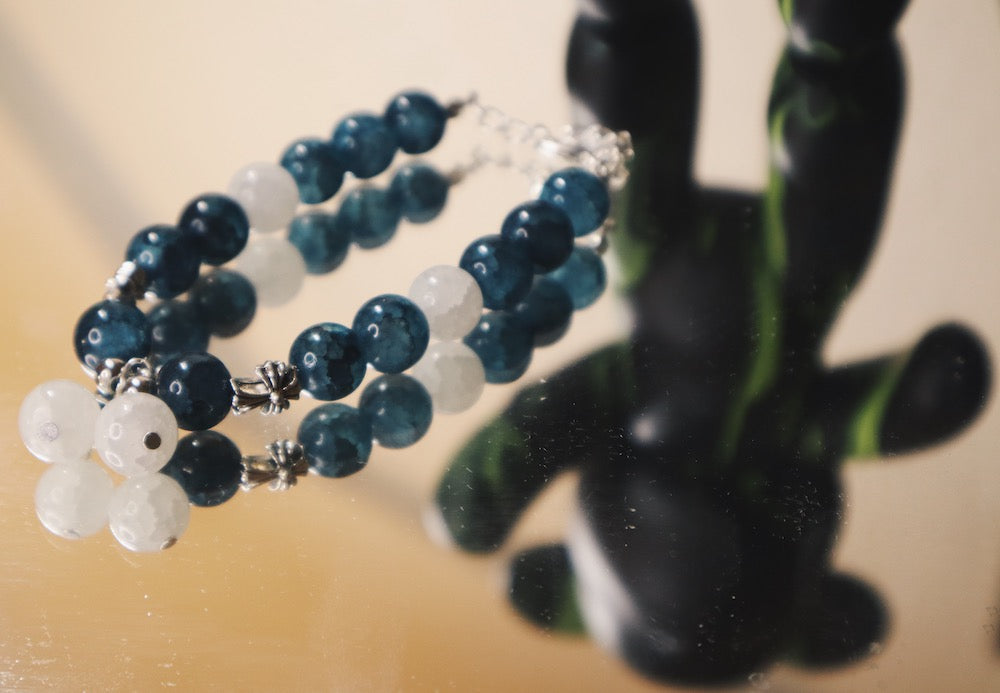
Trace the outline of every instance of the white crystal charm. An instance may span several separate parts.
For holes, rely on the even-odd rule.
[[[461,339],[475,327],[481,316],[483,308],[483,300],[481,290],[473,277],[467,272],[459,267],[444,265],[438,265],[430,268],[416,277],[409,290],[409,297],[424,313],[428,321],[431,334],[441,340]]]
[[[431,397],[435,412],[449,414],[464,411],[474,405],[481,395],[485,384],[485,374],[481,361],[471,349],[461,342],[439,342],[430,345],[421,359],[412,369],[411,375],[425,386]]]
[[[247,165],[238,171],[229,182],[228,192],[243,208],[253,229],[259,232],[272,232],[286,227],[293,219],[299,200],[298,188],[294,178],[283,167],[272,163],[261,162]]]
[[[53,380],[40,385],[30,392],[23,402],[19,414],[19,432],[26,447],[36,457],[47,462],[63,462],[78,461],[87,457],[93,445],[94,427],[100,408],[93,394],[85,388],[69,380]]]
[[[158,471],[169,461],[176,447],[178,436],[178,427],[173,413],[163,401],[150,394],[131,392],[120,395],[107,404],[97,418],[93,434],[94,446],[103,461],[116,472],[126,476],[132,476]]]
[[[292,300],[302,287],[306,273],[306,267],[303,257],[297,248],[284,238],[276,237],[255,237],[236,259],[236,268],[250,280],[256,291],[257,300],[260,305],[273,307],[282,305]]]
[[[181,486],[173,479],[163,474],[155,473],[137,476],[126,480],[112,493],[107,509],[110,528],[116,539],[127,549],[139,552],[149,552],[163,550],[173,545],[185,531],[189,522],[190,510],[187,495]]]
[[[97,463],[87,460],[79,460],[72,462],[56,463],[43,474],[36,487],[35,496],[36,513],[43,526],[51,532],[63,538],[74,539],[90,536],[103,528],[107,523],[108,504],[113,491],[113,483],[109,474]]]

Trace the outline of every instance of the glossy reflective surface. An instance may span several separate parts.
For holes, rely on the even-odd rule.
[[[4,404],[8,466],[0,497],[4,566],[0,574],[0,680],[9,688],[405,690],[670,690],[670,683],[730,679],[749,688],[780,690],[989,690],[997,680],[999,429],[993,407],[941,407],[944,401],[975,402],[979,348],[997,344],[996,180],[1000,25],[996,2],[910,3],[899,25],[899,44],[843,86],[795,69],[780,56],[786,38],[781,13],[806,3],[716,0],[684,5],[648,1],[640,34],[577,18],[574,3],[298,3],[249,11],[222,3],[148,8],[119,3],[0,3],[0,126],[7,161],[0,169],[7,248],[2,283],[10,324]],[[323,135],[347,112],[381,110],[392,95],[413,85],[446,100],[471,90],[518,116],[555,124],[588,110],[637,132],[636,197],[616,243],[610,286],[628,286],[624,301],[610,291],[582,313],[559,344],[537,350],[524,381],[489,389],[470,412],[435,419],[425,438],[403,452],[376,448],[362,472],[343,479],[307,477],[286,494],[240,493],[218,508],[194,508],[184,539],[165,553],[147,556],[124,552],[107,532],[73,543],[49,535],[35,519],[31,491],[45,468],[20,447],[12,423],[22,396],[44,379],[81,378],[68,340],[76,317],[94,303],[133,233],[153,223],[171,223],[187,199],[220,188],[243,163],[274,159],[298,136]],[[384,292],[404,293],[421,270],[455,259],[472,239],[499,231],[504,214],[528,197],[526,184],[506,172],[488,170],[449,191],[448,206],[432,224],[401,229],[383,249],[353,254],[328,277],[307,277],[302,293],[281,309],[264,307],[243,335],[211,345],[233,373],[247,374],[264,358],[282,358],[301,329],[321,321],[346,323],[366,300]],[[497,464],[495,480],[510,493],[472,498],[468,536],[506,538],[498,552],[478,556],[435,545],[422,520],[471,437],[514,403],[508,423],[543,392],[538,415],[498,434],[487,452],[504,453],[509,439],[532,450],[533,467]],[[303,399],[281,418],[229,417],[221,426],[246,454],[294,431],[315,404]],[[467,151],[465,135],[450,127],[435,165],[444,171]],[[836,43],[839,29],[806,46]],[[713,600],[736,595],[732,611]]]

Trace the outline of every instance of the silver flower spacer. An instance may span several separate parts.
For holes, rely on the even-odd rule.
[[[150,362],[144,358],[133,358],[127,361],[115,358],[104,359],[97,371],[92,373],[96,386],[99,401],[109,401],[117,395],[130,392],[154,393],[156,388],[155,370]]]
[[[142,268],[131,261],[125,261],[119,266],[114,275],[105,281],[105,299],[124,301],[133,303],[143,297],[148,284],[145,273]]]
[[[234,378],[230,381],[234,394],[232,400],[232,410],[238,415],[259,408],[264,415],[278,414],[290,407],[290,400],[298,399],[302,389],[299,381],[297,368],[281,361],[267,361],[255,368],[256,378]]]
[[[246,492],[267,482],[271,491],[284,491],[297,483],[297,477],[308,473],[309,467],[301,445],[288,439],[273,442],[266,446],[267,455],[245,456],[241,457],[241,487]]]

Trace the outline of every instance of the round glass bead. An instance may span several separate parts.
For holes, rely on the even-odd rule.
[[[206,194],[193,199],[181,213],[178,226],[191,238],[201,257],[202,262],[212,265],[221,265],[235,258],[246,245],[249,234],[249,221],[242,207],[232,198],[219,194]]]
[[[188,290],[198,275],[201,258],[192,238],[176,227],[164,225],[155,225],[142,230],[131,239],[125,254],[125,259],[134,262],[145,274],[148,290],[161,299],[173,298]]]
[[[476,403],[484,390],[485,380],[485,372],[479,357],[467,346],[460,342],[437,342],[429,346],[425,354],[412,370],[412,376],[423,384],[431,396],[434,412],[449,414],[465,411]]]
[[[439,142],[443,134],[448,116],[447,111],[432,97],[424,93],[415,91],[398,94],[386,107],[385,120],[397,136],[400,148],[406,153],[415,154],[427,152]]]
[[[446,204],[450,184],[448,179],[432,167],[422,164],[411,164],[401,168],[396,172],[390,185],[390,193],[398,202],[401,215],[412,223],[426,223],[437,217]]]
[[[430,425],[432,418],[432,404],[430,395],[421,383],[408,375],[397,374],[381,376],[368,385],[362,393],[358,408],[371,419],[373,439],[385,448],[402,448],[413,444],[423,437]]]
[[[397,228],[400,218],[399,200],[386,191],[371,187],[364,187],[352,191],[345,196],[338,211],[336,221],[341,233],[347,233],[358,246],[367,249],[375,248],[383,245],[391,239]]]
[[[46,529],[62,538],[77,539],[92,535],[102,529],[108,522],[108,506],[114,487],[110,475],[97,463],[87,460],[53,464],[40,478],[35,490],[35,503],[37,516]]]
[[[219,337],[231,337],[243,331],[252,321],[256,311],[257,301],[255,288],[246,277],[238,272],[224,269],[216,269],[199,277],[189,293],[189,302],[196,310],[199,322],[212,334]]]
[[[125,476],[134,476],[158,471],[167,463],[175,449],[178,437],[177,423],[171,410],[162,400],[150,394],[135,392],[118,395],[103,407],[96,421],[94,435],[94,446],[102,460],[113,470]]]
[[[416,363],[423,354],[429,341],[429,329],[427,319],[419,308],[410,300],[402,296],[391,294],[385,294],[376,297],[363,304],[354,318],[353,329],[365,360],[382,373],[400,373]]]
[[[302,287],[306,273],[305,261],[297,248],[284,238],[276,237],[256,237],[236,260],[236,268],[249,279],[255,290],[257,301],[260,305],[272,307],[283,305],[291,300]]]
[[[65,462],[78,461],[87,457],[93,446],[94,428],[100,409],[93,393],[76,383],[66,380],[52,380],[37,386],[26,396],[20,408],[18,422],[20,436],[26,447],[35,457],[46,462]]]
[[[606,270],[600,255],[588,248],[578,247],[573,252],[568,260],[559,268],[546,276],[560,283],[570,296],[575,310],[579,310],[593,304],[606,288],[607,280]]]
[[[344,164],[347,170],[362,179],[370,178],[384,171],[389,165],[394,157],[397,146],[396,136],[383,119],[375,115],[366,113],[359,113],[347,117],[338,123],[333,132],[331,143],[338,157]]]
[[[295,178],[301,202],[308,204],[318,204],[331,198],[339,189],[343,180],[345,169],[328,142],[315,138],[305,138],[292,143],[283,153],[280,164]]]
[[[202,320],[197,308],[193,303],[185,301],[170,300],[161,302],[150,310],[147,317],[150,325],[151,352],[161,360],[181,353],[207,350],[210,337],[208,328]]]
[[[305,261],[307,272],[314,274],[323,274],[332,271],[342,263],[347,255],[352,235],[345,226],[337,223],[337,216],[316,212],[297,216],[290,225],[288,240],[297,248]]]
[[[229,195],[239,203],[245,212],[251,227],[259,232],[272,232],[286,227],[294,216],[299,200],[299,191],[295,180],[289,172],[279,165],[265,162],[248,164],[238,171],[231,180],[227,190]]]
[[[484,314],[475,329],[463,340],[479,357],[483,365],[487,383],[506,383],[514,381],[526,371],[530,363],[532,353],[533,337],[530,327],[518,317],[508,313],[492,312]]]
[[[409,290],[408,296],[425,315],[432,335],[439,339],[449,340],[462,338],[477,324],[483,309],[483,299],[479,286],[469,273],[458,267],[446,265],[437,265],[426,270],[416,277]]]
[[[174,454],[162,471],[180,484],[192,504],[203,507],[216,506],[230,499],[237,491],[240,484],[242,468],[240,451],[229,438],[213,431],[202,431],[185,436],[178,443]]]
[[[150,340],[148,319],[135,305],[115,300],[105,300],[89,308],[80,318],[75,328],[74,337],[75,350],[78,358],[87,368],[96,371],[105,359],[114,358],[126,361],[132,358],[147,356],[150,350]]]
[[[606,218],[610,208],[610,200],[607,187],[603,181],[592,173],[580,168],[571,168],[558,171],[550,176],[543,185],[539,198],[561,208],[570,219],[576,237],[582,236],[599,228]]]
[[[546,272],[557,268],[569,257],[574,245],[574,235],[573,228],[567,215],[559,208],[543,200],[534,200],[515,207],[504,220],[501,229],[501,235],[512,242],[524,244],[532,260],[535,272]]]
[[[488,309],[499,310],[511,308],[526,295],[531,286],[533,275],[533,267],[532,262],[525,248],[520,244],[511,242],[498,235],[493,235],[480,238],[468,246],[460,259],[459,266],[474,277],[481,290],[484,304]]]
[[[167,360],[157,372],[157,395],[172,411],[179,427],[188,430],[207,430],[222,421],[230,410],[233,394],[229,371],[219,359],[209,353],[189,353]]]
[[[547,346],[555,342],[564,335],[569,326],[573,310],[572,300],[562,285],[550,278],[542,277],[537,280],[528,295],[513,309],[513,313],[527,323],[533,334],[533,342],[535,347]]]
[[[343,477],[355,473],[365,466],[370,456],[372,444],[372,426],[370,417],[354,408],[336,402],[317,407],[304,418],[298,430],[298,442],[302,445],[304,454],[312,470],[325,477]]]
[[[116,539],[127,549],[139,552],[152,552],[169,548],[180,538],[188,526],[190,510],[187,496],[183,489],[174,479],[159,473],[140,475],[126,480],[113,492],[108,505],[109,526]]]
[[[345,326],[334,323],[321,323],[305,329],[295,340],[290,349],[289,364],[297,367],[302,387],[313,397],[320,400],[335,400],[350,394],[361,384],[366,371],[366,363],[361,351],[356,334]]]

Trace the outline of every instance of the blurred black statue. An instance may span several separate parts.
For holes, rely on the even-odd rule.
[[[906,0],[779,0],[790,38],[775,75],[767,117],[771,165],[764,193],[702,188],[690,176],[699,74],[697,24],[688,0],[590,0],[576,21],[569,44],[568,82],[581,110],[607,126],[632,132],[636,154],[613,241],[637,321],[629,340],[606,347],[519,393],[509,408],[475,436],[449,466],[436,493],[436,505],[456,545],[482,553],[498,549],[529,502],[560,472],[574,468],[580,475],[577,514],[565,543],[525,550],[511,564],[511,601],[523,615],[545,629],[588,634],[645,675],[665,682],[715,684],[738,680],[780,659],[810,667],[837,666],[864,656],[888,632],[887,610],[871,586],[831,569],[830,557],[841,516],[840,466],[846,458],[891,456],[938,443],[960,431],[981,411],[989,386],[989,365],[982,343],[964,327],[943,324],[900,352],[830,370],[819,359],[824,338],[867,261],[879,231],[890,181],[902,113],[903,71],[892,31]]]

